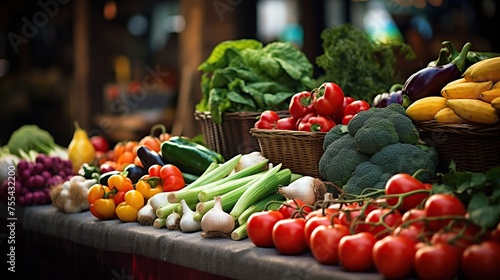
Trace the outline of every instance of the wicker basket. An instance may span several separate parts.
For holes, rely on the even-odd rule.
[[[323,141],[326,133],[320,132],[310,132],[287,130],[275,130],[259,129],[251,128],[250,133],[257,138],[262,154],[274,164],[282,163],[284,168],[288,168],[295,173],[316,177],[320,178],[318,169],[319,161],[323,153]]]
[[[416,122],[416,126],[419,131],[421,139],[428,145],[435,147],[440,157],[440,162],[439,166],[441,170],[446,171],[452,159],[455,162],[458,169],[466,170],[476,172],[483,172],[496,165],[500,165],[500,126],[496,125],[458,124],[444,124],[433,121],[427,121],[425,122]]]
[[[259,150],[259,145],[257,140],[249,134],[249,130],[253,127],[260,113],[250,112],[224,113],[222,119],[222,123],[218,124],[214,123],[209,112],[203,112],[195,111],[195,119],[199,121],[201,125],[201,129],[208,147],[220,153],[225,159],[229,159],[239,154],[243,154]]]

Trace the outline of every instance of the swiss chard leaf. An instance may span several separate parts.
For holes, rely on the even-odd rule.
[[[237,40],[224,41],[218,44],[212,51],[208,59],[201,63],[197,70],[206,71],[214,71],[218,69],[226,67],[229,63],[230,57],[226,56],[226,50],[231,48],[235,50],[252,49],[259,49],[263,47],[261,42],[251,39],[243,39]]]

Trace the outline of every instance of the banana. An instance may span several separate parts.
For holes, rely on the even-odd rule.
[[[485,91],[480,94],[480,99],[485,101],[488,102],[492,102],[495,98],[500,97],[500,87],[498,88],[487,90]]]
[[[468,81],[473,81],[477,82],[490,81],[495,82],[500,81],[500,57],[494,57],[492,58],[484,59],[474,64],[467,68],[463,75],[464,78]]]
[[[437,112],[446,107],[446,98],[438,96],[428,96],[430,97],[425,97],[417,100],[412,103],[406,110],[407,115],[414,121],[426,121],[433,120]]]
[[[489,103],[482,100],[476,99],[448,99],[445,104],[452,109],[457,115],[471,122],[481,124],[494,124],[499,121],[499,117],[497,112]]]
[[[500,97],[496,98],[491,101],[491,106],[497,110],[499,110],[500,112]]]
[[[470,122],[459,116],[450,108],[446,107],[437,112],[434,118],[435,121],[439,123],[452,124],[470,123]]]
[[[460,83],[467,82],[467,80],[466,79],[462,77],[462,78],[457,79],[450,82],[445,86],[449,86]]]
[[[449,85],[449,84],[444,87],[441,91],[442,96],[448,99],[479,99],[482,92],[492,89],[491,88],[494,82],[490,81],[483,82],[463,82]]]
[[[492,89],[500,88],[500,81],[498,81],[494,83],[492,87]]]

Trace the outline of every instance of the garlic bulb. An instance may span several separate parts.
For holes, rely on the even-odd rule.
[[[201,228],[203,231],[203,237],[229,237],[235,226],[235,221],[231,215],[223,211],[221,198],[222,197],[218,196],[214,198],[215,202],[213,208],[208,211],[202,218],[201,223]]]
[[[182,199],[180,203],[182,208],[182,215],[179,224],[181,231],[186,232],[193,232],[201,230],[201,227],[200,222],[195,221],[193,218],[194,211],[190,209],[184,199]]]

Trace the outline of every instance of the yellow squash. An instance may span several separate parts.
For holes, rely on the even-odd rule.
[[[494,124],[499,121],[498,112],[492,107],[490,103],[477,99],[450,99],[446,101],[447,106],[451,108],[457,115],[471,122],[481,124]]]
[[[73,170],[76,174],[81,166],[85,163],[91,163],[95,158],[95,150],[85,130],[80,128],[79,124],[75,120],[75,131],[72,139],[68,147],[68,157],[71,162],[73,166]]]
[[[425,97],[417,100],[410,105],[406,110],[407,115],[414,121],[426,121],[433,120],[436,113],[440,111],[441,109],[446,108],[446,98],[439,96],[428,96],[430,97]]]

